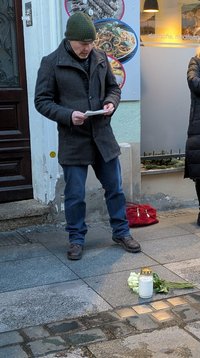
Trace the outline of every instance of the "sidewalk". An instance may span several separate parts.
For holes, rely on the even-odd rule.
[[[66,256],[67,246],[65,227],[48,225],[18,229],[14,231],[0,233],[0,358],[31,358],[35,357],[62,358],[88,357],[92,358],[131,357],[135,358],[200,357],[200,228],[196,225],[197,209],[180,210],[158,213],[160,222],[152,226],[134,229],[132,233],[142,246],[142,253],[132,254],[125,251],[111,240],[111,230],[107,223],[95,223],[90,225],[87,237],[83,258],[79,261],[68,261]],[[128,288],[127,280],[131,271],[139,271],[141,267],[148,265],[164,279],[174,281],[192,281],[197,285],[195,289],[170,291],[168,295],[154,295],[151,300],[142,300]]]

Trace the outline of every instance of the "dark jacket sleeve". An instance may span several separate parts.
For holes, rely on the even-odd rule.
[[[107,67],[107,71],[105,87],[105,96],[103,104],[112,103],[113,103],[115,109],[115,111],[118,106],[120,101],[121,95],[121,91],[116,81],[115,77],[113,73],[109,62],[106,55]]]
[[[190,61],[188,66],[187,77],[188,85],[191,91],[195,93],[198,96],[200,96],[200,59],[199,59],[196,57],[192,57]]]
[[[55,72],[55,68],[52,63],[52,62],[48,60],[48,57],[44,57],[41,62],[40,69],[39,67],[38,73],[35,90],[35,97],[34,101],[36,109],[43,115],[48,118],[61,124],[70,126],[71,122],[71,116],[73,109],[66,108],[60,105],[57,102],[58,91],[57,86]]]

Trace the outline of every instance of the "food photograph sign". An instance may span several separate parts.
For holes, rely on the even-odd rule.
[[[118,84],[122,92],[122,100],[140,100],[140,82],[139,75],[140,71],[139,50],[139,30],[140,26],[139,19],[139,0],[134,1],[130,0],[64,0],[63,5],[63,32],[65,32],[67,18],[77,11],[81,11],[89,15],[94,23],[97,33],[97,37],[95,43],[95,47],[101,49],[106,52],[110,64]]]

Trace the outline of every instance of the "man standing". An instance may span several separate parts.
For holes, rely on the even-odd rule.
[[[64,39],[55,51],[42,59],[38,74],[35,93],[35,105],[37,110],[46,117],[57,122],[59,138],[58,160],[63,169],[65,184],[65,204],[66,230],[69,234],[69,240],[68,259],[75,260],[81,259],[83,251],[85,237],[87,230],[85,219],[86,206],[85,201],[85,185],[87,176],[88,166],[91,165],[105,192],[105,198],[110,220],[113,241],[123,246],[125,250],[135,253],[141,251],[139,243],[130,235],[125,206],[125,198],[122,187],[121,173],[119,160],[120,148],[115,138],[110,124],[112,115],[118,106],[121,94],[105,53],[94,48],[94,41],[96,37],[95,27],[89,16],[81,12],[75,12],[68,20]],[[105,113],[89,117],[84,113],[88,110],[94,111],[103,109]]]

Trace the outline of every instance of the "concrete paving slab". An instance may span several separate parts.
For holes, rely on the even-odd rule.
[[[164,294],[154,294],[152,298],[148,299],[143,299],[139,298],[137,294],[133,293],[128,286],[127,281],[131,271],[139,272],[141,268],[134,269],[133,267],[131,270],[108,274],[96,276],[97,277],[89,277],[84,279],[92,289],[96,292],[106,301],[113,307],[116,308],[122,306],[131,306],[156,300],[162,299]],[[162,278],[171,281],[185,281],[178,276],[160,265],[151,266],[152,270],[158,274]],[[179,295],[186,294],[189,292],[193,292],[196,290],[186,289],[180,290],[172,290],[166,295],[164,295],[165,298],[171,297],[175,295]]]
[[[27,228],[25,232],[24,233],[27,238],[33,242],[39,242],[47,246],[48,244],[51,245],[57,246],[59,247],[60,245],[67,244],[68,240],[68,236],[64,228],[49,226],[43,228],[39,230],[34,229],[34,227],[29,229]],[[22,231],[20,228],[20,232]]]
[[[89,352],[88,354],[85,352],[86,350],[82,348],[77,348],[79,349],[71,349],[63,352],[59,352],[59,354],[49,354],[44,357],[49,358],[86,358],[90,357],[91,358],[91,354]]]
[[[81,317],[81,322],[85,327],[90,328],[98,327],[98,326],[117,321],[119,320],[119,316],[115,312],[109,311],[107,312],[101,312],[97,314],[93,315],[85,316]]]
[[[198,234],[200,232],[200,228],[196,223],[196,218],[195,216],[195,221],[193,222],[186,222],[176,225],[179,227],[184,230],[188,231],[189,233],[193,233]]]
[[[188,207],[186,208],[179,208],[172,210],[170,210],[158,211],[158,214],[159,218],[163,220],[171,223],[175,222],[176,223],[187,221],[192,222],[195,216],[196,218],[198,211],[198,207]]]
[[[121,338],[125,336],[131,335],[134,333],[135,329],[136,328],[132,326],[127,324],[127,323],[122,321],[118,321],[116,322],[112,322],[104,325],[103,328],[107,333],[107,334],[111,335],[115,338]]]
[[[10,346],[8,347],[0,348],[0,358],[28,358],[28,356],[23,350],[20,346]]]
[[[14,331],[6,333],[4,332],[5,333],[0,333],[0,347],[6,346],[10,344],[14,344],[21,343],[23,342],[23,338],[22,337],[19,333],[20,332]]]
[[[109,247],[113,244],[112,237],[112,231],[108,224],[104,223],[102,223],[99,227],[99,224],[98,223],[94,224],[88,226],[88,232],[85,239],[85,246],[87,249],[92,248]]]
[[[172,313],[180,318],[183,322],[188,322],[186,323],[197,320],[199,319],[200,312],[199,309],[194,308],[189,305],[185,305],[181,306],[177,306],[171,309]]]
[[[0,294],[0,321],[2,324],[0,327],[1,332],[4,332],[17,329],[54,322],[81,316],[91,313],[95,313],[110,310],[112,307],[87,285],[82,280],[76,280],[74,281],[37,287],[15,291],[3,293]]]
[[[152,332],[133,335],[123,339],[106,342],[98,343],[89,346],[89,349],[96,358],[104,358],[102,357],[111,358],[115,357],[132,358],[144,357],[159,358],[166,358],[167,356],[174,357],[189,357],[198,358],[200,350],[200,342],[196,341],[191,335],[187,334],[184,330],[177,327],[172,327],[160,330],[156,330]]]
[[[174,225],[178,227],[191,233],[195,233],[200,231],[200,227],[196,224],[198,212],[198,208],[195,209],[191,208],[187,208],[187,209],[171,211],[161,212],[159,212],[159,217],[162,223],[166,223],[169,227]]]
[[[48,330],[55,335],[56,334],[68,333],[71,332],[83,329],[85,328],[78,320],[74,320],[68,321],[68,320],[66,321],[59,322],[55,323],[52,323],[47,325]]]
[[[200,237],[200,227],[198,226],[199,229],[198,232],[194,233],[199,237]]]
[[[186,296],[187,301],[191,303],[192,305],[194,302],[195,306],[196,304],[199,305],[200,301],[200,291],[193,293]]]
[[[52,255],[51,254],[44,246],[40,244],[34,243],[33,244],[29,243],[30,244],[25,244],[18,246],[8,246],[0,247],[0,263],[8,261],[21,260],[36,257]]]
[[[197,216],[198,216],[198,212],[199,210],[197,205],[196,207],[190,208],[189,207],[181,209],[182,210],[172,210],[159,212],[159,216],[161,216],[165,219],[169,220],[169,222],[173,222],[170,220],[175,220],[177,224],[181,223],[180,224],[185,222],[186,223],[196,224]]]
[[[196,258],[198,259],[185,260],[180,262],[172,263],[164,265],[164,266],[178,275],[184,279],[190,282],[193,282],[196,286],[200,288],[200,258]]]
[[[158,323],[154,322],[150,317],[149,315],[143,314],[144,315],[136,316],[135,316],[127,318],[127,321],[136,329],[134,330],[140,331],[151,330],[159,327]]]
[[[47,355],[49,353],[58,352],[63,350],[67,348],[67,346],[65,342],[61,337],[57,336],[53,337],[50,337],[35,341],[28,344],[27,345],[28,347],[31,351],[34,357],[43,357]]]
[[[66,232],[64,227],[54,228],[52,225],[52,229],[45,232],[45,230],[41,233],[42,232],[29,231],[31,232],[26,232],[26,236],[32,241],[38,241],[42,243],[46,247],[50,249],[56,248],[65,247],[65,251],[67,250],[68,242],[68,233]],[[85,245],[87,248],[98,248],[102,247],[109,246],[113,243],[112,239],[111,230],[106,224],[102,223],[95,223],[88,225],[88,232],[85,239]]]
[[[83,330],[84,331],[68,334],[63,334],[62,336],[65,340],[65,341],[71,345],[75,346],[80,345],[86,345],[89,343],[94,342],[103,341],[107,340],[107,337],[103,331],[99,328],[91,328],[93,329]]]
[[[73,280],[78,278],[70,269],[65,266],[62,262],[52,255],[51,256],[37,257],[29,259],[22,260],[18,260],[5,262],[0,264],[1,277],[0,284],[0,292],[5,292],[10,290],[14,291],[15,290],[31,287],[39,286],[53,283]]]
[[[152,241],[146,241],[142,243],[142,251],[146,254],[153,259],[158,261],[159,263],[166,264],[170,262],[179,261],[183,259],[194,259],[199,257],[200,247],[200,241],[198,237],[193,234],[189,234],[191,235],[186,235],[171,237],[166,238],[165,240],[161,239],[157,239]]]
[[[148,265],[155,265],[156,261],[153,260],[147,256],[142,253],[135,254],[126,252],[123,248],[116,244],[112,244],[112,246],[107,248],[92,249],[88,250],[85,248],[82,259],[78,261],[70,261],[63,257],[63,253],[56,253],[57,257],[61,259],[69,268],[81,278],[89,277],[99,275],[121,271],[129,270],[133,270],[135,268]]]
[[[26,335],[27,339],[31,340],[40,339],[46,337],[48,337],[50,334],[46,329],[41,326],[37,326],[33,327],[30,327],[22,329],[23,335]]]
[[[143,240],[152,240],[150,241],[157,239],[166,239],[170,237],[180,236],[184,235],[188,235],[188,230],[184,228],[182,228],[174,224],[169,225],[169,223],[165,222],[163,223],[159,223],[157,224],[144,227],[131,229],[131,230],[132,235],[138,240],[142,240],[141,241],[142,244]]]
[[[68,238],[68,234],[62,229],[54,230],[50,231],[41,233],[42,232],[35,232],[31,231],[30,233],[26,233],[26,236],[32,241],[38,241],[50,252],[54,255],[58,257],[64,263],[68,264],[69,262],[67,259],[67,250],[69,245]],[[98,225],[93,224],[92,227],[88,227],[88,233],[85,239],[85,250],[90,250],[90,249],[94,250],[99,248],[112,247],[113,243],[110,232],[108,232],[106,225],[102,224]]]
[[[183,328],[187,331],[193,334],[193,335],[199,339],[200,339],[200,321],[195,321],[197,322],[193,322],[188,324]]]
[[[2,232],[0,230],[0,247],[6,246],[10,246],[15,245],[13,246],[20,245],[31,243],[24,235],[22,235],[15,230],[16,231]]]
[[[114,273],[93,277],[85,278],[85,280],[89,285],[94,290],[113,307],[115,308],[117,307],[137,304],[139,302],[138,295],[132,293],[127,284],[127,280],[130,274],[130,270],[125,271]]]
[[[0,323],[0,332],[6,332],[10,330],[10,327],[8,325],[1,322]]]

